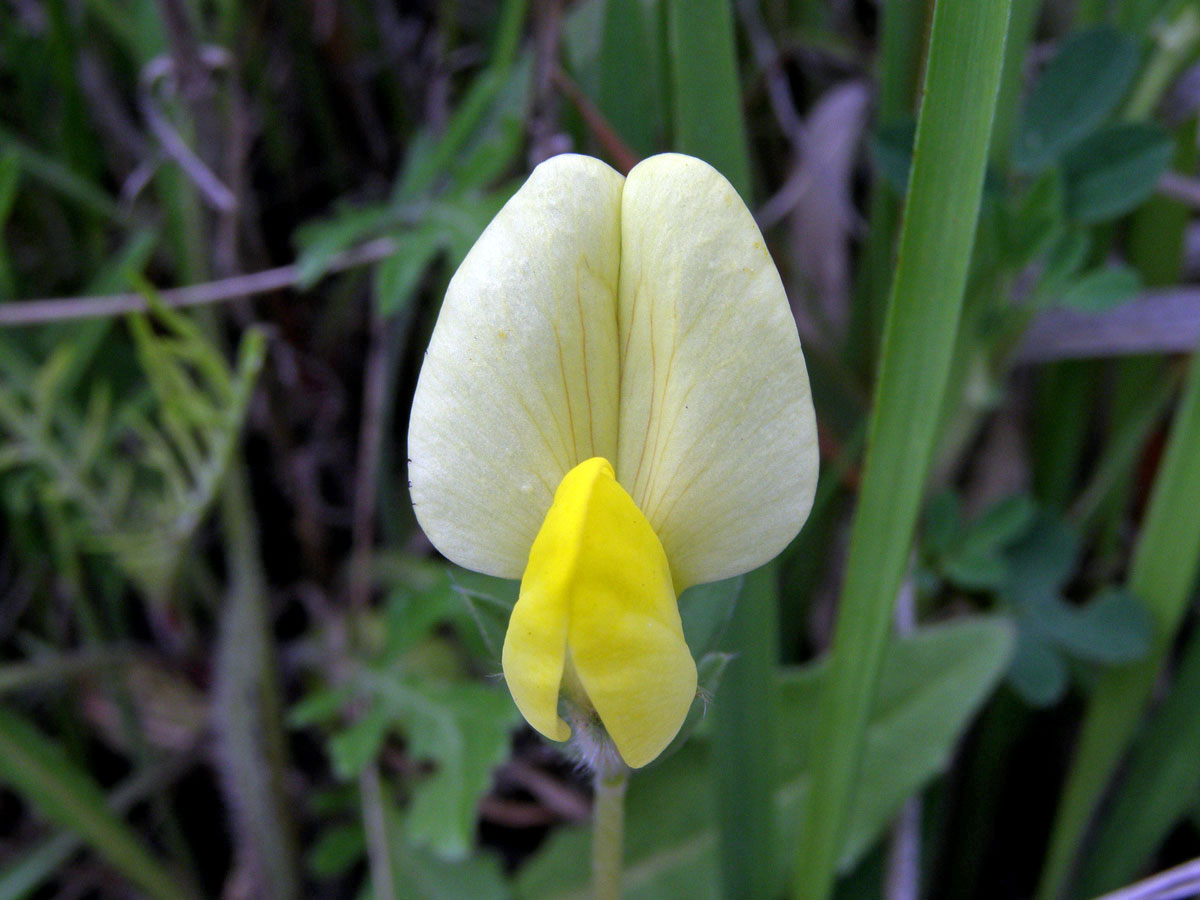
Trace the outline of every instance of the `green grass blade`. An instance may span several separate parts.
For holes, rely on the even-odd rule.
[[[846,353],[856,371],[866,372],[873,366],[884,319],[889,281],[894,259],[895,239],[900,209],[898,200],[890,187],[877,178],[872,185],[869,216],[870,223],[860,263]],[[876,129],[909,120],[913,113],[926,33],[926,4],[902,0],[888,0],[882,8],[881,51],[879,66],[879,93]]]
[[[914,110],[926,33],[926,5],[905,0],[887,0],[882,11],[883,20],[879,80],[878,120],[884,124],[911,118]]]
[[[1096,838],[1081,873],[1080,895],[1090,897],[1115,889],[1135,879],[1176,822],[1186,815],[1200,793],[1200,716],[1196,716],[1196,699],[1200,694],[1200,634],[1191,636],[1170,694],[1134,747],[1127,773]]]
[[[267,582],[260,558],[258,528],[250,503],[245,465],[241,459],[232,461],[220,500],[230,580],[215,663],[213,724],[230,813],[243,857],[253,867],[258,889],[265,900],[292,900],[302,895],[292,812],[285,787],[288,766],[274,644],[266,602]]]
[[[751,181],[747,138],[742,108],[731,7],[728,0],[668,0],[669,63],[672,77],[674,105],[675,150],[701,158],[719,170],[748,203],[751,199]]]
[[[640,0],[607,0],[601,53],[599,58],[600,80],[598,103],[601,111],[630,149],[642,157],[653,154],[657,144],[658,124],[657,94],[654,80],[648,76],[653,70],[650,58],[650,45],[646,23],[646,8]]]
[[[8,149],[0,152],[0,230],[6,224],[15,201],[20,178],[21,161],[15,151]],[[0,300],[12,298],[16,294],[13,270],[5,241],[0,238]]]
[[[31,895],[81,848],[83,841],[75,832],[64,830],[53,834],[31,848],[24,850],[0,870],[0,900],[22,900]],[[167,757],[130,776],[117,786],[107,798],[108,807],[118,813],[124,812],[184,774],[190,767],[189,755],[185,754],[177,757]]]
[[[773,830],[774,746],[773,710],[777,707],[776,682],[779,655],[778,598],[775,566],[767,566],[747,575],[726,634],[725,647],[736,656],[726,667],[713,709],[714,722],[713,745],[717,802],[716,807],[723,896],[729,900],[771,900],[775,894],[775,843]]]
[[[24,173],[74,202],[80,207],[118,224],[124,224],[128,216],[106,192],[59,161],[41,152],[4,127],[0,125],[0,147],[16,155],[20,160]]]
[[[1167,409],[1178,385],[1175,379],[1153,367],[1146,371],[1146,364],[1158,361],[1141,357],[1123,361],[1124,365],[1118,370],[1117,377],[1132,386],[1118,383],[1120,393],[1132,392],[1137,387],[1136,404],[1132,398],[1115,411],[1107,446],[1092,468],[1090,479],[1070,508],[1070,517],[1081,533],[1089,533],[1100,513],[1109,508],[1123,509],[1131,472],[1151,431]]]
[[[0,778],[48,818],[78,835],[131,882],[158,900],[193,900],[194,895],[184,887],[181,879],[166,868],[127,824],[111,812],[99,787],[58,748],[26,721],[10,711],[0,709]]]
[[[1003,72],[998,95],[991,148],[991,158],[996,162],[1002,164],[1006,161],[1016,128],[1021,99],[1025,86],[1025,62],[1041,5],[1041,0],[1013,0],[1007,39]]]
[[[78,850],[81,841],[73,833],[59,832],[39,845],[23,853],[12,863],[0,872],[0,900],[23,900],[35,891]]]
[[[1040,373],[1036,394],[1033,441],[1036,464],[1033,476],[1035,494],[1041,502],[1056,509],[1065,508],[1073,495],[1081,461],[1086,449],[1098,364],[1091,360],[1069,360],[1045,367]]]
[[[934,452],[938,413],[949,372],[979,209],[993,114],[1003,61],[1009,4],[1000,0],[941,0],[935,8],[924,94],[919,120],[897,270],[885,325],[883,355],[871,420],[861,494],[853,528],[827,687],[822,696],[819,724],[812,741],[813,792],[807,806],[793,893],[799,900],[824,900],[832,886],[838,850],[862,753],[868,715],[891,620],[892,608],[910,549],[924,481]]]
[[[1060,803],[1037,896],[1043,900],[1061,896],[1088,823],[1139,722],[1155,679],[1183,617],[1200,560],[1200,519],[1194,512],[1200,505],[1200,352],[1193,357],[1184,391],[1131,563],[1127,587],[1143,600],[1155,620],[1155,641],[1150,653],[1137,663],[1109,670],[1100,679],[1089,701],[1076,752]]]

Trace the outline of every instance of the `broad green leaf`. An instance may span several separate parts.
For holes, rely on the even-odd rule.
[[[292,707],[288,712],[287,723],[291,728],[302,728],[330,720],[340,715],[346,708],[352,696],[352,690],[349,686],[344,685],[336,687],[323,687],[311,693]]]
[[[424,848],[412,846],[402,840],[399,846],[393,848],[396,894],[394,900],[509,900],[511,894],[506,884],[500,861],[491,854],[478,853],[461,859],[445,860]]]
[[[508,757],[510,733],[520,718],[506,690],[469,682],[432,682],[427,679],[406,678],[380,672],[370,676],[366,683],[376,696],[379,707],[406,738],[409,756],[434,763],[434,772],[412,786],[412,800],[407,812],[408,832],[413,841],[448,859],[464,859],[473,842],[478,800],[490,785],[492,770]]]
[[[1149,123],[1122,123],[1099,130],[1070,151],[1064,160],[1067,212],[1069,217],[1081,223],[1089,224],[1116,218],[1134,209],[1151,194],[1171,159],[1173,148],[1169,135],[1159,126]]]
[[[640,0],[606,0],[602,45],[600,60],[598,107],[625,143],[639,158],[652,155],[658,145],[660,111],[657,106],[658,94],[653,75],[656,67],[650,62],[651,48],[646,20],[650,9]]]
[[[1183,263],[1184,234],[1191,219],[1192,209],[1190,205],[1176,198],[1157,192],[1132,217],[1126,233],[1126,256],[1149,286],[1158,287],[1174,285],[1180,282]],[[1200,118],[1193,114],[1186,121],[1175,128],[1173,136],[1175,147],[1170,168],[1181,173],[1195,173],[1200,150],[1197,141]],[[1194,13],[1200,26],[1200,8],[1193,8]]]
[[[364,768],[378,757],[392,722],[392,717],[384,706],[377,704],[344,729],[333,735],[329,742],[329,752],[334,773],[340,778],[347,780],[357,778]]]
[[[454,590],[450,573],[446,572],[428,586],[397,584],[389,591],[384,618],[385,633],[384,642],[379,654],[380,664],[390,666],[398,664],[404,655],[429,637],[438,625],[448,622],[464,623],[464,610]]]
[[[584,0],[573,6],[563,18],[562,37],[565,63],[581,88],[587,95],[595,97],[599,95],[600,66],[606,8],[604,0]]]
[[[1027,99],[1012,150],[1012,161],[1019,171],[1036,172],[1051,164],[1100,125],[1116,108],[1126,93],[1137,69],[1139,58],[1138,46],[1133,38],[1109,27],[1099,27],[1076,33],[1068,38],[1042,72]]]
[[[666,900],[671,897],[692,900],[718,900],[716,829],[709,786],[712,776],[710,753],[705,743],[694,740],[663,762],[641,770],[631,780],[626,800],[625,863],[622,876],[623,900]],[[559,828],[549,837],[539,852],[518,871],[514,894],[520,900],[591,900],[589,861],[591,834],[587,827]]]
[[[867,750],[859,776],[847,833],[838,850],[841,870],[852,868],[884,831],[903,802],[945,767],[961,734],[1003,672],[1012,643],[1011,627],[1001,619],[977,619],[917,631],[889,646],[867,736]],[[631,782],[627,805],[625,900],[661,900],[684,897],[694,900],[717,900],[716,828],[709,788],[713,763],[705,741],[695,739],[673,757],[640,772]],[[779,764],[774,791],[776,823],[786,843],[803,838],[797,833],[798,809],[809,789],[807,745],[815,734],[814,702],[826,677],[825,664],[781,673],[777,757]],[[517,895],[524,900],[584,900],[589,897],[587,860],[590,837],[586,829],[562,829],[517,876]],[[787,873],[782,866],[771,877],[778,889],[782,889]]]
[[[1008,570],[1001,552],[1016,540],[1031,524],[1035,511],[1032,500],[1026,495],[1015,495],[995,503],[969,524],[963,525],[957,496],[949,490],[934,498],[928,506],[925,547],[926,564],[956,586],[973,591],[996,591],[1004,586]]]
[[[1010,622],[1002,617],[982,617],[919,629],[910,636],[896,640],[885,658],[874,704],[874,726],[868,730],[866,751],[856,787],[844,845],[839,860],[839,870],[844,874],[858,864],[895,817],[906,800],[948,766],[962,734],[1000,681],[1013,649],[1014,633]],[[811,719],[811,713],[799,713],[800,703],[788,703],[785,697],[785,710],[781,734],[789,733],[787,710]],[[796,817],[784,816],[785,823]]]
[[[1092,241],[1087,230],[1079,227],[1064,232],[1050,247],[1045,260],[1043,270],[1035,291],[1033,305],[1046,306],[1057,302],[1086,261],[1091,250]]]
[[[1009,208],[1001,220],[1004,263],[1015,270],[1020,270],[1049,249],[1063,234],[1065,226],[1065,202],[1062,175],[1055,168],[1047,171]]]
[[[1029,494],[1019,493],[1002,499],[989,506],[971,525],[965,541],[968,545],[995,548],[1006,547],[1021,537],[1032,524],[1036,513],[1036,506]]]
[[[1123,304],[1133,298],[1142,287],[1141,278],[1135,270],[1126,266],[1118,265],[1096,269],[1084,275],[1073,283],[1063,292],[1056,305],[1086,312],[1101,312]]]
[[[1062,699],[1068,687],[1069,673],[1062,655],[1041,634],[1020,632],[1017,639],[1015,653],[1006,678],[1007,684],[1028,704],[1037,708],[1049,707]]]
[[[195,900],[180,873],[173,872],[157,858],[128,824],[111,812],[100,789],[87,773],[75,765],[58,746],[39,733],[35,727],[14,713],[0,707],[0,779],[46,817],[76,834],[120,873],[152,897],[162,900]]]
[[[994,590],[1002,586],[1007,574],[1007,568],[998,553],[991,549],[977,546],[966,545],[946,556],[942,563],[942,571],[950,582],[962,588],[973,591]]]
[[[1010,579],[1005,589],[1006,595],[1018,604],[1032,598],[1055,595],[1066,582],[1074,569],[1079,552],[1080,540],[1077,531],[1049,512],[1039,512],[1027,532],[1009,549]]]
[[[1083,606],[1071,607],[1058,603],[1048,606],[1042,613],[1048,617],[1045,623],[1049,633],[1060,646],[1078,659],[1106,664],[1130,662],[1144,657],[1150,647],[1154,625],[1143,603],[1127,591],[1108,587]]]
[[[1039,511],[1030,530],[1007,552],[1009,573],[1001,592],[1015,614],[1019,637],[1009,683],[1032,706],[1046,706],[1060,699],[1067,686],[1068,674],[1065,657],[1107,666],[1142,658],[1149,649],[1153,625],[1145,607],[1130,593],[1106,588],[1085,604],[1069,604],[1060,594],[1075,567],[1079,549],[1079,533],[1052,514]]]

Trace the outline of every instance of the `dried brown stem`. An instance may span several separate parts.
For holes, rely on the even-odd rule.
[[[146,311],[148,307],[144,297],[136,292],[102,296],[29,300],[0,304],[0,326],[31,325],[60,321],[93,318]],[[233,300],[293,287],[299,283],[301,272],[296,263],[281,267],[161,292],[161,299],[167,306],[178,307],[197,306]],[[334,256],[325,270],[332,273],[374,263],[396,252],[396,243],[390,238],[380,238]]]
[[[556,66],[553,71],[552,77],[555,85],[574,105],[590,131],[622,173],[627,174],[639,161],[638,155],[625,144],[616,131],[596,106],[561,68]]]
[[[1138,298],[1119,307],[1100,313],[1088,313],[1065,309],[1048,310],[1034,319],[1016,353],[1015,360],[1018,364],[1040,363],[1063,359],[1107,357],[1154,353],[1189,353],[1200,341],[1200,289],[1193,287],[1179,287],[1146,292]]]

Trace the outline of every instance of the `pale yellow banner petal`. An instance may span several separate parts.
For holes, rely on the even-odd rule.
[[[453,278],[427,352],[413,402],[408,451],[411,492],[417,519],[438,550],[462,566],[502,577],[519,577],[558,483],[573,466],[590,456],[615,456],[618,391],[616,303],[622,176],[598,160],[565,154],[542,163],[486,229]]]
[[[668,153],[642,162],[628,175],[622,197],[622,248],[619,298],[621,363],[620,433],[616,472],[661,539],[670,561],[677,589],[738,574],[771,560],[796,535],[811,505],[818,469],[816,430],[807,374],[796,329],[779,276],[751,214],[729,183],[707,163]]]

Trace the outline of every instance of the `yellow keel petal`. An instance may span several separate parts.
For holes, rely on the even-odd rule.
[[[534,544],[505,642],[504,671],[518,706],[536,729],[551,738],[563,740],[570,731],[557,714],[557,696],[562,677],[564,644],[569,647],[574,669],[590,703],[625,761],[635,769],[658,757],[680,728],[697,690],[696,668],[685,642],[667,558],[648,521],[617,481],[609,461],[595,457],[577,466],[564,478]]]

